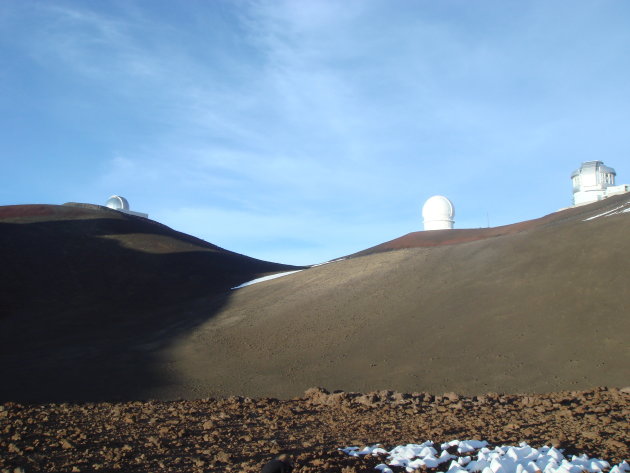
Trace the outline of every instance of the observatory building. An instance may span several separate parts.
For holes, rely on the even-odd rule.
[[[105,206],[111,209],[119,211],[128,214],[148,218],[148,214],[139,212],[131,211],[129,208],[129,204],[126,198],[116,195],[112,195],[106,202]]]
[[[433,230],[452,229],[454,225],[454,220],[455,212],[453,204],[449,199],[443,196],[437,195],[429,198],[425,203],[422,209],[422,213],[424,226],[424,230]]]
[[[578,206],[598,201],[613,195],[621,194],[630,191],[630,185],[615,185],[615,181],[616,173],[614,169],[605,165],[602,161],[590,161],[582,163],[580,168],[574,171],[571,176],[573,188],[573,205]]]

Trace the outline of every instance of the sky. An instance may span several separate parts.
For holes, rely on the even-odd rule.
[[[422,229],[421,205],[432,195],[446,195],[455,205],[455,228],[497,226],[540,217],[572,204],[570,175],[583,161],[601,160],[617,170],[617,184],[630,183],[630,8],[628,0],[439,0],[224,0],[80,0],[0,0],[0,205],[78,202],[103,204],[112,193],[127,197],[133,210],[148,213],[152,219],[225,248],[257,258],[291,264],[313,264],[340,257]]]

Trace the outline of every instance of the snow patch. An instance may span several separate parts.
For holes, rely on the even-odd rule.
[[[311,265],[311,267],[315,267],[329,264],[337,262],[346,260],[347,258],[343,257],[345,258],[341,258],[335,259],[321,263]]]
[[[347,447],[340,450],[351,456],[357,457],[369,455],[374,456],[387,456],[386,460],[374,468],[384,473],[393,473],[392,466],[403,467],[409,473],[422,469],[435,468],[445,463],[449,466],[435,473],[600,473],[606,471],[610,473],[625,473],[630,471],[630,466],[624,461],[612,467],[607,461],[591,458],[586,455],[572,455],[569,459],[563,455],[562,450],[546,446],[536,449],[523,442],[516,446],[499,446],[489,449],[487,441],[471,440],[455,440],[439,445],[440,455],[432,441],[427,441],[421,444],[410,444],[398,446],[387,452],[380,444],[363,447]],[[448,452],[456,449],[460,457]],[[471,452],[477,452],[475,456],[461,455]]]
[[[582,221],[589,221],[598,218],[603,217],[607,217],[613,215],[629,212],[630,212],[630,207],[627,206],[630,204],[630,201],[627,202],[615,208],[588,218],[587,218]],[[623,209],[625,210],[620,210]]]
[[[296,270],[294,271],[284,272],[258,278],[244,283],[238,286],[231,288],[232,291],[238,289],[255,284],[266,281],[282,277],[299,272],[304,270]]]

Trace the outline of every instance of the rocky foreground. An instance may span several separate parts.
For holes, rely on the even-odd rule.
[[[294,455],[297,472],[373,472],[379,458],[356,459],[338,451],[342,447],[381,444],[388,449],[397,445],[432,440],[437,443],[457,439],[487,440],[492,444],[517,444],[524,441],[533,446],[551,445],[565,449],[565,454],[582,453],[617,463],[630,458],[630,389],[605,388],[538,395],[502,395],[491,393],[481,396],[461,397],[454,393],[437,396],[423,393],[403,394],[386,391],[364,394],[341,392],[332,393],[313,387],[300,398],[288,400],[237,398],[184,401],[24,405],[12,402],[0,404],[0,471],[5,472],[203,472],[218,471],[259,472],[263,464],[282,451]]]

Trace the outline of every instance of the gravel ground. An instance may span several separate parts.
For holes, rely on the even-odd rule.
[[[340,447],[381,444],[387,449],[402,444],[432,440],[437,443],[457,439],[487,440],[492,444],[517,444],[524,441],[533,446],[551,445],[565,449],[565,454],[584,453],[616,464],[630,457],[630,389],[600,388],[589,390],[530,395],[502,395],[494,393],[479,396],[463,397],[453,393],[436,396],[424,393],[403,394],[384,390],[365,394],[342,392],[329,393],[318,387],[305,392],[303,397],[286,400],[235,397],[184,401],[144,401],[113,403],[20,404],[11,402],[0,404],[0,471],[4,472],[209,472],[218,471],[259,472],[263,464],[281,452],[288,452],[296,458],[296,472],[373,472],[379,458],[356,459],[339,452]]]

